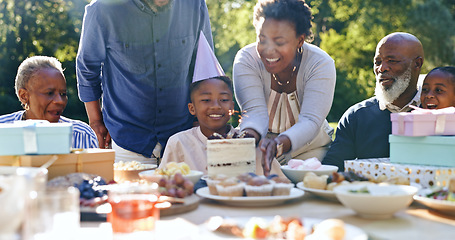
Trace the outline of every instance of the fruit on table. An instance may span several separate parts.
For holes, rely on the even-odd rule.
[[[184,178],[182,174],[178,172],[171,177],[168,178],[164,178],[166,177],[161,178],[158,184],[159,186],[159,190],[162,195],[173,197],[184,198],[184,197],[192,195],[194,188],[194,184],[189,180]]]

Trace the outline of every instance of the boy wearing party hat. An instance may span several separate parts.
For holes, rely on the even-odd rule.
[[[177,133],[170,137],[167,143],[161,163],[159,167],[165,167],[168,162],[184,162],[188,164],[190,169],[201,171],[207,174],[207,165],[206,146],[207,138],[215,133],[225,135],[236,131],[228,122],[234,109],[232,81],[225,74],[209,45],[203,33],[201,32],[199,40],[194,72],[193,81],[190,87],[190,93],[191,101],[188,105],[189,112],[198,119],[199,126]]]
[[[207,174],[207,149],[206,151],[207,138],[211,136],[215,133],[223,135],[239,134],[239,130],[232,127],[228,122],[234,110],[233,92],[232,81],[225,74],[209,45],[202,31],[199,40],[194,72],[193,81],[190,87],[190,93],[191,101],[188,105],[189,112],[198,119],[199,126],[177,133],[169,138],[164,153],[163,158],[160,164],[160,168],[164,168],[168,162],[186,162],[192,170],[197,170]],[[279,163],[276,164],[279,170]]]

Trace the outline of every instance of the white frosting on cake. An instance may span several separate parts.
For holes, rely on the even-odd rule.
[[[207,141],[207,153],[208,175],[211,176],[218,174],[223,174],[229,176],[236,176],[248,172],[255,172],[256,166],[256,161],[255,138],[234,138],[232,139],[216,139]]]

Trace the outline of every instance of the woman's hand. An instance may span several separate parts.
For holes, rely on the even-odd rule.
[[[259,144],[260,149],[262,152],[262,164],[264,175],[267,176],[270,174],[271,168],[272,163],[277,154],[277,145],[281,143],[283,144],[283,150],[282,154],[287,152],[291,150],[291,143],[290,139],[286,136],[285,135],[281,135],[281,136],[274,138],[270,139],[266,138],[262,139],[260,143]]]
[[[90,122],[90,126],[95,132],[98,139],[100,149],[101,148],[108,148],[111,142],[111,138],[109,133],[102,120],[100,120],[96,121]]]
[[[247,128],[242,131],[244,131],[248,133],[250,135],[254,136],[255,140],[255,141],[256,147],[257,145],[261,139],[261,135],[255,130],[251,128]]]
[[[276,142],[272,139],[265,138],[260,141],[259,146],[262,153],[261,164],[262,162],[263,171],[265,176],[267,176],[270,174],[272,162],[276,155],[277,150],[276,147]]]

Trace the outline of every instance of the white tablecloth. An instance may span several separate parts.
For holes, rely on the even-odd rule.
[[[443,240],[455,239],[455,217],[441,214],[434,212],[415,202],[410,207],[395,214],[394,218],[379,220],[359,218],[352,210],[344,207],[341,203],[325,200],[311,195],[311,193],[306,193],[303,197],[299,199],[291,201],[279,206],[259,207],[236,207],[224,205],[214,201],[206,199],[201,199],[199,206],[196,210],[178,215],[162,217],[158,223],[154,236],[155,239],[208,239],[202,230],[200,225],[212,216],[241,217],[248,217],[257,216],[272,217],[276,215],[323,219],[332,218],[337,218],[342,220],[346,223],[358,227],[368,234],[370,240],[401,239],[434,239]],[[108,228],[108,223],[92,222],[81,222],[82,230],[90,233],[87,239],[96,235],[91,234],[98,231],[104,227],[104,237]],[[118,238],[113,239],[132,239],[131,237]],[[144,239],[150,239],[150,236],[145,236]],[[142,237],[138,236],[133,239],[138,239]]]

